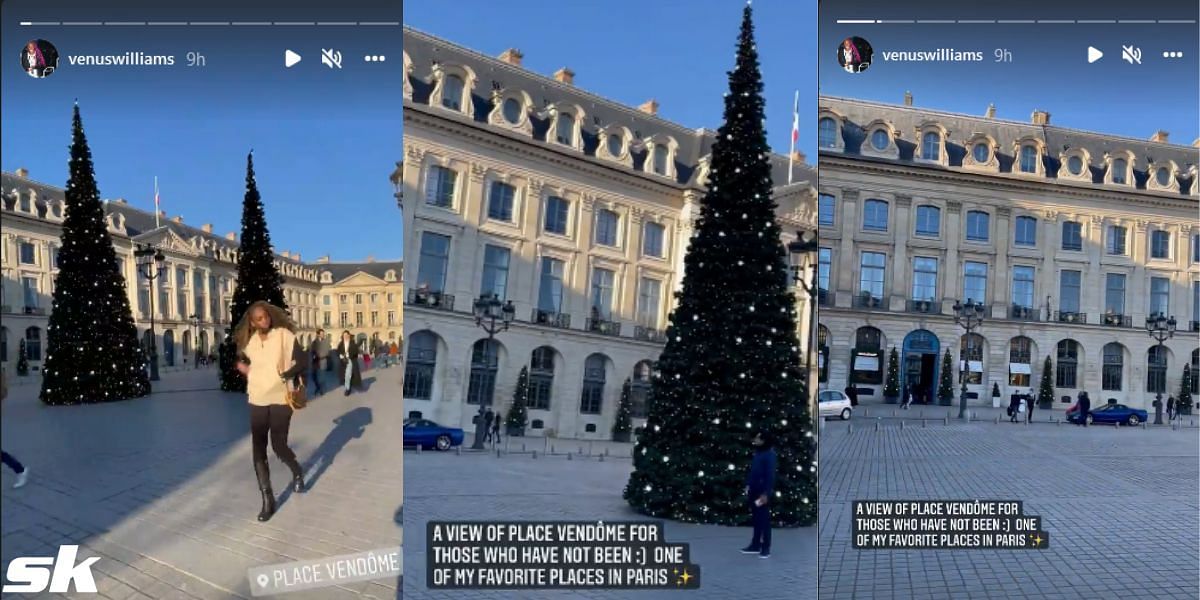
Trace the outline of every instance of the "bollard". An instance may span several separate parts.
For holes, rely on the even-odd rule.
[[[896,410],[894,407],[892,410],[892,415],[890,416],[895,417],[897,414]]]
[[[867,408],[865,407],[862,408],[863,416],[864,417],[866,417],[868,414]]]
[[[875,430],[876,432],[880,431],[880,425],[879,421],[876,421],[874,425],[875,425]]]
[[[593,454],[593,442],[589,441],[588,452],[588,456],[592,456]]]
[[[944,418],[944,425],[948,426],[949,422],[949,418],[948,416]]]
[[[851,424],[848,424],[848,427],[847,432],[849,433],[853,433],[854,426],[852,422]]]
[[[1144,422],[1141,424],[1144,431],[1145,430],[1149,427],[1146,426],[1149,425],[1145,422]]]
[[[599,457],[598,461],[600,462],[604,462],[605,460],[605,456],[604,454],[600,454]]]
[[[567,453],[567,460],[569,461],[573,460],[573,455],[569,453]]]
[[[422,453],[423,445],[419,444],[418,444],[416,448],[417,455]]]
[[[903,420],[901,420],[901,424],[900,429],[903,431],[905,427],[905,421]]]
[[[1000,422],[1000,417],[998,416],[996,416],[995,420],[995,424],[997,424],[997,426]]]
[[[921,424],[922,428],[926,428],[927,426],[927,421],[924,419],[921,420],[922,426]]]
[[[523,441],[522,443],[522,452],[525,452],[526,450],[526,445]]]
[[[462,450],[461,444],[460,446],[455,446],[456,454],[457,455],[461,456]]]
[[[536,459],[538,458],[538,454],[536,450],[534,450],[533,452],[532,450],[531,457],[532,459]]]
[[[548,454],[552,454],[551,455],[555,453],[555,450],[553,445],[550,445]]]
[[[919,410],[919,417],[922,417],[923,419],[923,408]]]

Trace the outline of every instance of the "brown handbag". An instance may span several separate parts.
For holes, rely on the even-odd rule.
[[[293,385],[291,380],[285,382],[285,390],[287,405],[294,410],[300,410],[306,407],[307,401],[306,389],[302,377],[297,385]],[[278,370],[281,375],[284,371],[284,357],[286,354],[284,347],[284,335],[281,334],[281,351]]]

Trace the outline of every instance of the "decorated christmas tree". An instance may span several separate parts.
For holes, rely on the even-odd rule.
[[[780,228],[775,219],[769,149],[765,139],[762,85],[749,5],[744,10],[735,68],[729,75],[729,91],[724,100],[724,121],[714,141],[707,190],[685,260],[683,281],[667,331],[667,343],[659,361],[647,421],[633,454],[634,469],[623,495],[635,510],[647,515],[690,522],[745,525],[751,519],[744,490],[753,452],[751,438],[760,429],[774,434],[777,463],[775,494],[770,500],[772,522],[782,526],[813,525],[817,518],[817,479],[814,438],[796,332],[796,301],[788,286],[788,265]]]
[[[40,399],[48,405],[63,405],[108,402],[145,396],[151,389],[138,344],[138,336],[119,262],[108,232],[104,209],[96,182],[93,162],[77,104],[74,109],[68,180],[65,191],[65,210],[52,305],[47,330],[47,342]]]
[[[889,355],[886,379],[883,394],[887,403],[896,403],[897,399],[900,395],[899,378],[899,360],[897,351],[894,346],[890,351]]]
[[[1043,371],[1041,376],[1037,398],[1040,406],[1046,408],[1052,406],[1054,399],[1053,367],[1051,358],[1048,354],[1043,365]]]
[[[24,376],[28,375],[29,369],[26,346],[26,342],[22,339],[19,344],[18,350],[17,373],[20,376]]]
[[[939,378],[939,384],[937,394],[940,404],[946,406],[951,406],[954,397],[953,380],[953,366],[949,348],[943,355],[941,371]]]
[[[1176,401],[1177,411],[1181,414],[1191,414],[1191,409],[1193,401],[1191,392],[1192,388],[1192,378],[1196,376],[1192,371],[1189,364],[1185,364],[1181,380],[1181,387]]]
[[[527,422],[527,408],[529,389],[529,382],[528,367],[523,366],[520,372],[516,388],[514,392],[512,403],[507,414],[506,423],[509,435],[523,435]]]
[[[237,351],[232,332],[251,303],[262,300],[287,310],[282,287],[283,279],[274,263],[275,259],[265,218],[263,205],[256,185],[252,152],[247,158],[246,190],[244,198],[236,287],[231,306],[231,323],[220,349],[220,365],[221,389],[228,391],[243,391],[247,388],[245,379],[236,369]]]
[[[627,378],[623,385],[620,400],[617,409],[612,428],[613,439],[616,441],[628,442],[632,431],[632,423],[631,410],[632,406],[631,393],[631,380]]]

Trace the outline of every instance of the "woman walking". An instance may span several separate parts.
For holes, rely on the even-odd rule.
[[[238,369],[247,379],[253,461],[255,473],[262,496],[262,508],[257,518],[261,521],[268,521],[273,515],[276,508],[267,459],[267,443],[269,437],[274,454],[291,470],[293,492],[304,492],[303,471],[288,444],[288,432],[293,411],[288,402],[290,384],[307,369],[307,354],[300,350],[295,334],[295,327],[285,311],[264,301],[257,301],[249,307],[234,332],[239,354]]]
[[[341,335],[341,340],[338,346],[337,351],[343,367],[342,378],[345,396],[349,396],[352,389],[361,389],[361,374],[358,362],[360,351],[349,330],[344,330]]]
[[[11,469],[16,474],[17,478],[13,486],[14,489],[18,489],[24,486],[27,482],[29,471],[13,456],[0,450],[0,458],[3,464]],[[3,370],[0,370],[0,401],[6,399],[8,390],[6,376]]]

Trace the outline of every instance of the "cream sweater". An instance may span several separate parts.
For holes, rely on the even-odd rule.
[[[243,352],[250,360],[247,382],[248,402],[253,405],[266,406],[276,404],[287,405],[286,395],[287,387],[280,375],[280,358],[282,354],[283,371],[291,368],[294,363],[292,353],[295,337],[293,333],[283,328],[275,328],[270,331],[265,339],[257,333],[253,334]]]

